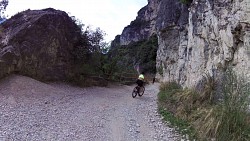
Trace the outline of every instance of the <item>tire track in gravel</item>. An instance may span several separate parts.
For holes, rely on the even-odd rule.
[[[141,97],[132,98],[131,93],[134,86],[128,86],[112,85],[108,87],[99,87],[81,88],[59,83],[46,84],[24,76],[13,75],[0,81],[0,141],[15,140],[13,141],[26,140],[31,140],[72,141],[119,141],[164,141],[179,140],[178,136],[173,129],[168,127],[161,119],[157,112],[157,96],[159,84],[149,85],[146,86],[145,94]]]

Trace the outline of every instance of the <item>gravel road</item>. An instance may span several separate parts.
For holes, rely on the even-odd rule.
[[[24,76],[13,75],[0,81],[0,141],[42,141],[46,140],[51,141],[172,141],[179,140],[178,134],[175,133],[173,129],[168,127],[167,124],[162,122],[160,117],[157,112],[157,104],[156,102],[159,83],[147,85],[144,95],[141,97],[132,98],[131,93],[134,86],[114,85],[106,87],[97,87],[81,88],[68,85],[55,83],[49,84],[43,83]]]

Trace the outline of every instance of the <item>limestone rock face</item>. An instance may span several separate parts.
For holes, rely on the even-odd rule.
[[[133,21],[126,27],[124,29],[120,37],[120,41],[121,45],[127,45],[131,42],[136,41],[134,42],[139,41],[145,39],[147,39],[151,33],[149,32],[153,31],[151,29],[151,22],[145,19],[146,7],[143,7],[138,13],[138,14],[137,18]]]
[[[80,30],[77,26],[72,20],[65,12],[56,10],[49,8],[50,9],[38,10],[28,10],[17,14],[9,19],[1,25],[0,42],[1,42],[0,49],[0,78],[14,72],[25,75],[35,78],[45,80],[61,80],[66,78],[73,74],[72,69],[74,63],[74,58],[72,52],[75,46],[77,46],[80,40]]]
[[[136,18],[129,26],[125,27],[119,39],[120,45],[126,45],[134,41],[139,41],[147,38],[154,34],[157,34],[159,47],[158,48],[156,61],[157,61],[156,67],[158,72],[156,76],[159,80],[164,82],[169,81],[175,81],[184,86],[190,87],[197,86],[202,80],[204,75],[209,75],[213,77],[219,77],[229,66],[238,74],[250,80],[250,0],[193,0],[188,4],[183,4],[178,0],[148,0],[148,4],[139,11]]]
[[[169,1],[161,0],[148,0],[148,4],[140,10],[139,9],[138,14],[135,20],[131,22],[131,24],[124,28],[123,32],[120,36],[120,44],[122,45],[126,45],[132,42],[141,41],[139,40],[147,39],[154,34],[157,34],[158,31],[164,29],[169,26],[173,26],[177,24],[184,24],[188,22],[188,13],[187,6],[182,4],[177,0],[167,0]]]
[[[160,73],[156,76],[162,81],[176,81],[186,87],[196,86],[205,74],[215,77],[219,75],[224,70],[230,66],[240,75],[244,75],[245,79],[250,77],[250,0],[233,0],[235,1],[228,0],[193,0],[193,1],[189,8],[188,24],[182,27],[176,24],[171,27],[167,25],[165,30],[158,30],[159,44],[159,49],[157,53],[157,67]]]
[[[120,36],[120,45],[128,45],[129,43],[138,41],[142,40],[147,39],[152,35],[156,33],[156,31],[155,27],[157,14],[158,10],[158,5],[159,7],[160,0],[149,0],[149,3],[139,11],[138,11],[136,19],[130,23],[131,24],[126,27],[125,27],[121,35]]]

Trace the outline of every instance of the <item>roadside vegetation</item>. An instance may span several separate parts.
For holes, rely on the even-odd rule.
[[[246,141],[250,140],[250,124],[249,103],[250,87],[250,83],[245,81],[245,79],[237,76],[231,69],[227,69],[220,81],[210,77],[209,75],[204,76],[205,80],[204,86],[202,90],[182,88],[175,82],[163,83],[160,87],[160,92],[158,95],[158,100],[159,112],[163,115],[164,119],[170,122],[172,126],[176,127],[177,130],[190,140],[200,140],[237,141]]]
[[[78,72],[69,81],[76,83],[77,85],[86,86],[94,86],[92,85],[104,86],[108,84],[108,82],[113,81],[125,83],[134,83],[139,72],[143,70],[147,74],[155,74],[156,70],[156,54],[158,47],[157,39],[156,35],[153,36],[146,40],[135,42],[133,42],[128,45],[120,46],[122,45],[117,44],[111,48],[111,44],[104,41],[106,33],[99,28],[93,29],[89,26],[85,26],[81,21],[74,17],[71,17],[81,30],[81,34],[82,38],[80,42],[77,46],[71,53],[74,54],[76,66],[74,72]]]
[[[152,35],[148,40],[144,40],[136,42],[131,42],[130,44],[126,45],[120,45],[112,47],[109,52],[109,60],[112,60],[116,62],[117,70],[115,71],[120,72],[124,72],[124,71],[128,72],[132,70],[136,70],[138,66],[140,72],[142,70],[147,73],[155,74],[156,72],[156,57],[158,46],[158,40],[156,35]]]

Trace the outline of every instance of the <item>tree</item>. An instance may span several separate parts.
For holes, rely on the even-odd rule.
[[[99,28],[99,27],[94,30],[90,29],[90,27],[88,27],[86,31],[87,33],[88,38],[91,45],[90,51],[94,53],[101,53],[101,54],[105,53],[108,45],[109,44],[104,41],[104,36],[107,34]]]
[[[85,28],[85,24],[82,23],[82,21],[74,16],[71,16],[71,18],[77,25],[81,31],[81,34],[84,38],[85,41],[87,39],[88,43],[88,50],[92,53],[97,53],[106,54],[108,50],[110,44],[104,41],[104,37],[106,36],[106,33],[98,27],[94,30],[90,27],[92,26],[86,26]],[[85,43],[87,42],[83,42]]]
[[[78,62],[78,64],[82,64],[83,66],[82,72],[86,74],[91,73],[99,73],[97,74],[110,72],[110,64],[108,60],[107,53],[109,49],[110,45],[110,44],[104,41],[104,36],[105,38],[106,33],[99,28],[99,27],[94,30],[89,26],[85,26],[82,22],[82,21],[73,16],[71,16],[72,20],[76,23],[79,28],[80,29],[82,38],[78,45],[75,49],[73,53],[76,59],[76,62]],[[112,65],[111,69],[114,66]]]

